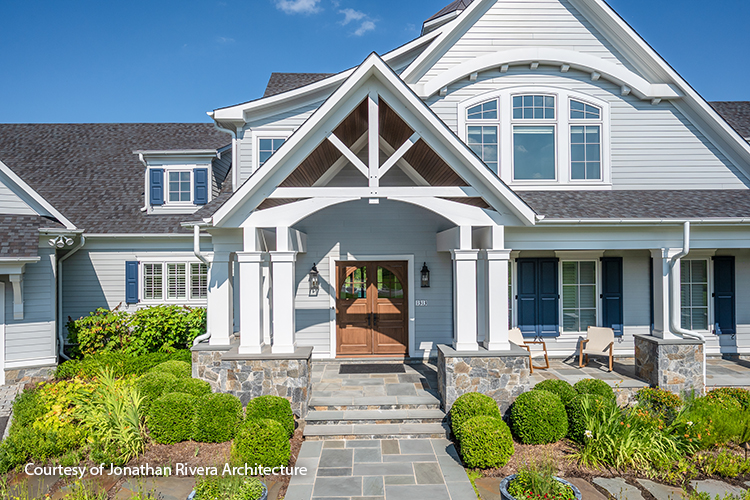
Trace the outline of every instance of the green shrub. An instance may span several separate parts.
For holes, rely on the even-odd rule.
[[[136,380],[135,384],[138,389],[143,400],[141,404],[146,414],[153,401],[154,401],[165,393],[172,383],[177,380],[171,373],[153,372],[148,372]]]
[[[141,375],[160,363],[173,360],[191,363],[191,352],[187,350],[180,350],[173,353],[149,353],[136,356],[123,353],[101,353],[88,356],[78,360],[68,360],[58,366],[55,373],[55,378],[59,380],[77,377],[88,379],[94,378],[104,368],[110,368],[115,376],[120,377],[131,375]]]
[[[167,361],[159,364],[151,368],[148,372],[156,372],[169,373],[178,378],[184,378],[186,379],[191,378],[192,369],[190,364],[183,361],[178,361],[174,360],[172,361]]]
[[[288,465],[291,453],[290,448],[290,443],[287,432],[282,425],[275,420],[260,418],[246,421],[239,429],[232,444],[232,454],[233,458],[244,464],[251,466],[279,467]]]
[[[33,424],[37,419],[42,417],[46,413],[46,409],[42,402],[42,395],[39,389],[33,389],[29,390],[25,390],[17,396],[13,403],[13,418],[12,427],[27,427]]]
[[[565,408],[557,395],[545,390],[533,390],[522,394],[518,397],[511,407],[510,420],[513,433],[523,444],[544,444],[557,442],[568,434],[568,420]]]
[[[211,386],[207,381],[189,378],[188,379],[182,378],[178,378],[170,383],[165,393],[173,393],[177,392],[189,394],[198,397],[211,393]]]
[[[568,418],[568,437],[572,440],[581,443],[585,443],[586,419],[586,414],[585,410],[590,407],[592,411],[601,411],[612,403],[600,395],[588,394],[581,394],[574,397],[566,406],[566,411]]]
[[[682,400],[678,395],[660,388],[655,388],[645,387],[636,392],[635,398],[639,406],[653,415],[664,420],[668,423],[672,422],[679,411],[683,404]]]
[[[160,305],[137,310],[131,317],[129,323],[133,332],[133,343],[127,350],[134,353],[149,352],[172,352],[178,349],[185,349],[195,337],[189,330],[188,317],[191,310],[186,308],[174,305]]]
[[[127,346],[132,342],[130,330],[128,326],[128,314],[123,311],[98,308],[87,316],[74,320],[70,317],[67,324],[68,339],[74,346],[74,354],[80,353],[86,355],[103,352],[109,352],[126,350]]]
[[[478,416],[486,416],[503,419],[496,401],[492,398],[483,394],[473,392],[464,394],[457,399],[452,406],[450,412],[450,416],[451,428],[454,435],[458,438],[462,424],[472,418]]]
[[[569,382],[563,380],[553,379],[547,379],[537,384],[533,389],[538,390],[545,390],[553,393],[559,396],[564,406],[567,405],[573,397],[577,396],[577,392]]]
[[[483,469],[503,467],[507,464],[514,452],[513,440],[510,430],[505,422],[499,418],[487,416],[476,416],[464,422],[461,426],[461,433],[460,450],[462,459],[468,468],[478,468]]]
[[[706,396],[710,398],[725,399],[734,399],[746,410],[750,410],[750,391],[745,389],[737,388],[723,387],[710,391]]]
[[[537,500],[541,499],[560,500],[575,500],[575,495],[573,491],[570,487],[559,482],[555,478],[556,471],[553,461],[547,461],[538,463],[534,462],[522,464],[519,469],[515,479],[508,484],[508,491],[516,500]]]
[[[229,475],[231,476],[210,476],[201,478],[198,482],[195,488],[196,495],[193,500],[258,500],[262,494],[264,490],[263,484],[256,478]]]
[[[596,379],[582,379],[574,384],[575,390],[580,394],[595,394],[600,395],[615,402],[616,402],[616,396],[612,387],[602,380]]]
[[[690,400],[686,403],[685,407],[674,423],[678,433],[685,434],[698,441],[701,449],[710,449],[717,445],[732,443],[741,444],[750,439],[750,412],[744,410],[738,401],[731,397],[713,397],[705,396]]]
[[[246,408],[246,420],[263,419],[269,419],[277,421],[284,429],[288,437],[292,436],[294,432],[294,416],[292,412],[290,403],[287,399],[277,396],[267,395],[254,398],[248,404]]]
[[[164,444],[172,444],[189,440],[192,434],[192,425],[194,408],[198,400],[195,396],[183,393],[172,393],[164,395],[153,401],[149,409],[147,422],[150,435],[154,441]]]
[[[50,459],[61,455],[82,445],[82,438],[83,434],[69,424],[54,430],[43,430],[32,427],[16,427],[0,445],[0,474],[4,474],[31,461],[35,461],[43,463]]]
[[[243,419],[243,408],[239,399],[231,394],[218,393],[201,396],[195,408],[193,423],[193,440],[200,442],[208,442],[219,443],[231,440],[234,436]]]

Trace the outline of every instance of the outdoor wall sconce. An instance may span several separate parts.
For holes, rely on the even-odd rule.
[[[309,273],[309,287],[311,292],[316,293],[319,291],[319,273],[315,264],[314,263]]]
[[[429,288],[430,286],[430,272],[425,262],[421,270],[421,287],[424,288]]]

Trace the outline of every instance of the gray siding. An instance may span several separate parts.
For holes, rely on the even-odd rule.
[[[213,198],[217,196],[221,190],[223,182],[227,179],[230,183],[232,179],[228,177],[231,167],[231,157],[232,159],[231,149],[227,149],[222,153],[221,158],[215,159],[212,162],[212,170],[213,174],[212,185]]]

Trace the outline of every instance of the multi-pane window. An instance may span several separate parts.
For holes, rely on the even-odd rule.
[[[708,261],[704,259],[696,260],[688,260],[682,259],[681,264],[681,322],[682,328],[693,330],[708,330]]]
[[[601,162],[602,141],[601,134],[602,126],[596,122],[601,120],[601,112],[599,108],[577,100],[570,100],[571,137],[571,180],[600,180],[602,175]]]
[[[536,119],[534,120],[544,119],[555,120],[555,96],[533,95],[513,96],[513,119]]]
[[[516,123],[520,123],[531,120],[539,122],[547,122],[533,125],[525,125],[513,124],[513,179],[518,180],[554,180],[556,176],[556,147],[555,108],[556,104],[554,96],[534,95],[513,96],[513,119]]]
[[[282,145],[286,139],[282,138],[259,138],[259,165],[263,165]]]
[[[571,120],[588,119],[599,120],[601,117],[601,112],[599,108],[576,100],[571,100],[570,102]]]
[[[168,182],[169,202],[191,202],[191,173],[188,171],[170,171],[168,174]]]
[[[190,299],[207,299],[207,266],[204,264],[191,263],[191,278]]]
[[[497,126],[468,126],[468,145],[484,162],[495,174],[498,174],[498,130]]]
[[[187,296],[187,284],[186,265],[183,263],[176,264],[176,263],[167,264],[167,299],[185,299]]]
[[[596,289],[596,261],[562,261],[562,278],[563,292],[562,296],[563,318],[563,332],[582,332],[587,330],[589,326],[596,326],[597,320]]]
[[[496,99],[472,107],[467,110],[467,118],[470,120],[489,120],[487,119],[496,120],[498,117],[498,108],[497,101]]]
[[[143,292],[144,300],[161,300],[163,296],[162,264],[144,264],[143,268],[144,278],[143,280],[144,288]]]

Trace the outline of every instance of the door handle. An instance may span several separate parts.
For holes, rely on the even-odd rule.
[[[374,313],[373,316],[374,317],[373,326],[377,327],[378,323],[378,314],[376,313]]]

